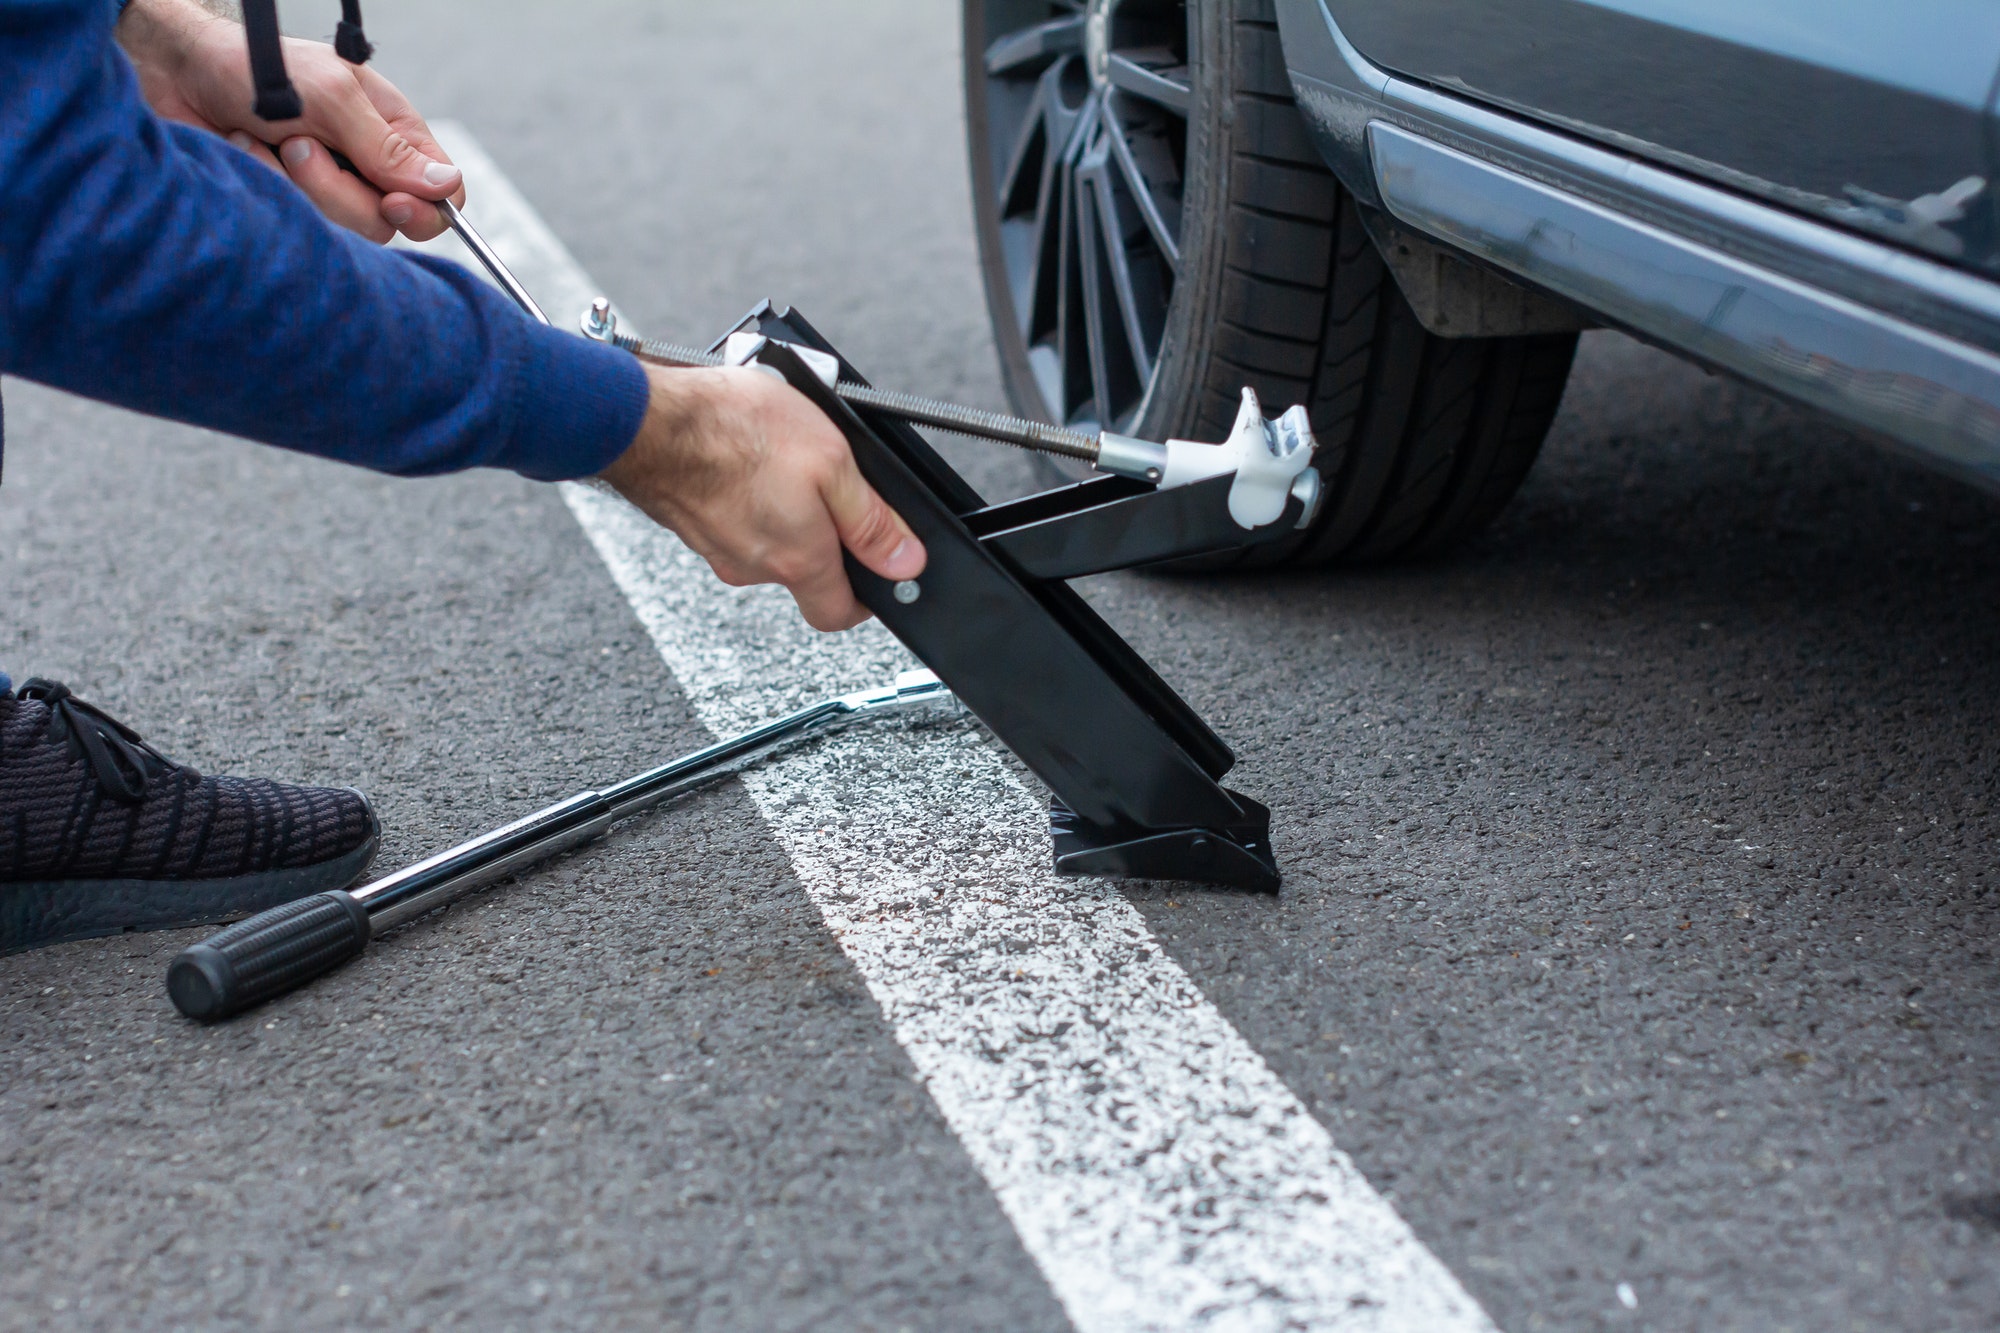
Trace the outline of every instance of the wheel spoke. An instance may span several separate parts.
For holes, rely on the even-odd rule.
[[[1123,123],[1108,104],[1104,111],[1115,158],[1128,190],[1147,229],[1151,234],[1170,270],[1179,274],[1179,255],[1177,229],[1179,208],[1176,200],[1174,226],[1170,226],[1150,183],[1136,162]]]
[[[1102,302],[1103,276],[1100,271],[1101,249],[1096,237],[1097,197],[1091,182],[1079,171],[1076,181],[1076,248],[1080,261],[1081,294],[1087,334],[1089,375],[1097,425],[1106,430],[1112,428],[1112,405],[1107,360],[1109,332]]]
[[[989,44],[983,54],[989,175],[999,255],[1039,409],[1054,421],[1128,429],[1150,394],[1181,263],[1184,163],[1191,90],[1184,4],[1046,0],[1009,9],[1031,22]]]
[[[1037,97],[1024,118],[1001,177],[998,190],[999,212],[1003,218],[1023,211],[1018,195],[1024,170],[1032,170],[1039,179],[1047,149],[1047,102],[1045,97]]]
[[[1032,251],[1021,275],[1025,298],[1016,300],[1025,340],[1031,344],[1044,334],[1059,333],[1060,321],[1063,208],[1062,192],[1067,173],[1062,168],[1058,153],[1045,153],[1038,184],[1037,204],[1033,222]]]
[[[986,48],[985,65],[989,75],[1002,76],[1026,72],[1040,63],[1059,56],[1078,53],[1083,49],[1085,18],[1080,16],[1050,20],[998,38]]]
[[[1120,202],[1122,192],[1110,167],[1110,147],[1102,130],[1076,175],[1078,196],[1088,206],[1079,213],[1080,247],[1089,265],[1085,274],[1086,310],[1092,321],[1092,369],[1101,426],[1118,429],[1143,396],[1152,366],[1148,346],[1152,332],[1141,314],[1134,274],[1129,258],[1128,234],[1143,237],[1143,232]]]
[[[1002,198],[1003,207],[1028,212],[1020,195],[1033,188],[1032,220],[1009,221],[1005,212],[1002,217],[1003,243],[1009,246],[1009,268],[1017,318],[1024,338],[1029,345],[1057,330],[1060,322],[1061,189],[1071,161],[1078,114],[1063,105],[1060,90],[1061,66],[1045,71],[1029,118],[1038,128],[1025,133],[1016,147],[1015,175]]]
[[[1133,271],[1116,197],[1117,193],[1108,169],[1095,173],[1092,183],[1097,206],[1099,239],[1108,272],[1104,275],[1116,301],[1134,374],[1141,387],[1150,379],[1152,366],[1149,348],[1155,335],[1140,312]]]
[[[1083,205],[1073,172],[1064,172],[1062,177],[1060,244],[1060,316],[1057,351],[1061,372],[1062,397],[1058,407],[1058,420],[1075,421],[1079,409],[1094,396],[1091,314],[1088,295],[1087,252],[1078,243],[1082,235],[1076,216]]]
[[[1122,91],[1162,107],[1183,118],[1188,117],[1191,97],[1190,87],[1145,67],[1123,54],[1111,53],[1106,60],[1105,77],[1110,84]]]

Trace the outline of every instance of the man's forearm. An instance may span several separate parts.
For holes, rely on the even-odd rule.
[[[132,62],[148,102],[156,107],[170,98],[172,85],[200,28],[225,18],[195,0],[132,0],[120,12],[115,31],[118,42]]]
[[[647,384],[635,363],[621,353],[531,325],[501,297],[456,267],[380,249],[329,226],[290,183],[208,133],[160,123],[141,103],[129,64],[111,47],[112,7],[101,0],[0,7],[0,68],[17,77],[0,78],[0,369],[113,403],[387,471],[414,475],[490,464],[545,478],[597,472],[627,447],[643,415]]]
[[[240,24],[240,11],[235,6],[196,0],[130,0],[119,11],[116,33],[119,43],[130,53],[136,48],[150,47],[163,35],[184,29],[191,23],[221,20]]]

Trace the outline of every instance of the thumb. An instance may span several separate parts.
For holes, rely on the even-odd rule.
[[[363,168],[364,173],[383,193],[406,192],[424,200],[434,201],[452,195],[462,184],[462,171],[456,165],[428,154],[400,133],[383,127],[388,131],[382,135],[373,163]]]
[[[337,83],[307,103],[309,131],[329,147],[347,157],[363,177],[382,193],[407,193],[427,202],[448,196],[459,188],[463,177],[458,167],[431,153],[385,119],[356,79]]]
[[[911,529],[861,476],[851,456],[847,455],[822,493],[842,543],[866,568],[885,578],[898,581],[916,578],[924,570],[928,555]]]

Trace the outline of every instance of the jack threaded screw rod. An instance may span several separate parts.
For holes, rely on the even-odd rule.
[[[1107,432],[1093,434],[899,392],[840,382],[833,386],[838,396],[852,405],[951,433],[1081,460],[1100,470],[1157,482],[1163,474],[1167,457],[1163,446]],[[695,348],[618,333],[608,298],[597,298],[584,318],[583,331],[593,339],[613,344],[649,362],[683,368],[720,366],[723,358]],[[500,287],[532,317],[546,325],[552,322],[488,242],[449,199],[436,204],[447,223]]]
[[[1061,427],[895,391],[843,382],[833,386],[839,397],[853,405],[926,426],[976,438],[998,441],[1096,464],[1100,456],[1100,437]],[[650,362],[677,367],[713,367],[725,364],[719,355],[673,343],[613,333],[608,341]]]
[[[842,382],[832,386],[840,398],[853,405],[917,424],[973,438],[994,441],[1083,461],[1101,470],[1157,483],[1164,469],[1167,454],[1163,446],[1107,432],[1090,433],[885,389]],[[720,355],[680,344],[619,333],[608,301],[599,297],[583,320],[586,335],[619,347],[648,362],[681,368],[716,367],[725,363]]]
[[[921,425],[976,439],[982,439],[1083,461],[1100,471],[1157,483],[1164,474],[1168,455],[1162,445],[1108,432],[1094,434],[895,391],[839,382],[832,388],[848,404]],[[649,362],[683,368],[723,365],[721,356],[683,345],[620,334],[608,300],[601,297],[593,302],[582,323],[587,336],[619,347]],[[437,204],[448,224],[494,279],[531,317],[546,325],[551,321],[484,238],[448,199]]]
[[[861,384],[834,384],[834,390],[846,403],[931,428],[1085,461],[1098,470],[1155,482],[1166,472],[1166,447],[1106,430],[1093,434],[1024,418]],[[722,359],[713,352],[618,332],[618,318],[605,296],[598,296],[584,316],[584,334],[662,366],[720,366]],[[438,210],[494,280],[531,316],[547,324],[551,322],[499,255],[450,200],[438,200]]]

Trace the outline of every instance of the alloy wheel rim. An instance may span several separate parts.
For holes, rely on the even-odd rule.
[[[987,109],[993,146],[994,204],[1011,311],[1046,418],[1074,426],[1129,429],[1139,416],[1155,377],[1179,263],[1190,93],[1187,4],[1171,0],[1053,0],[1033,19],[991,37],[984,53]]]

